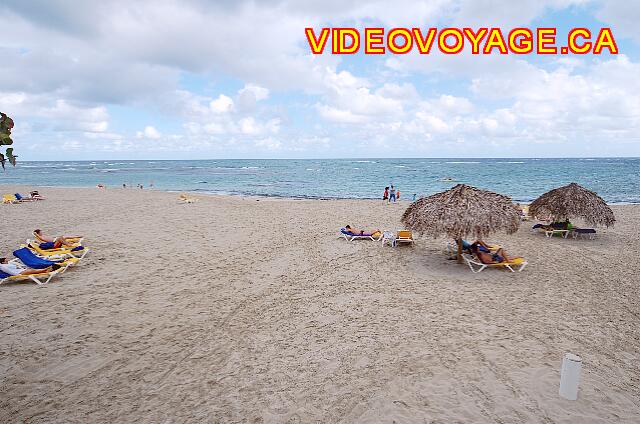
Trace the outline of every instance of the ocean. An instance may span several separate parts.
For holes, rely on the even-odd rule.
[[[574,182],[595,191],[609,203],[640,203],[640,158],[476,159],[434,159],[401,159],[245,160],[140,160],[37,162],[19,162],[15,168],[9,166],[0,176],[2,184],[21,184],[38,186],[91,187],[101,184],[111,187],[134,187],[141,183],[144,187],[173,191],[188,191],[218,194],[267,196],[297,198],[381,198],[385,186],[394,185],[400,189],[402,199],[408,200],[445,190],[458,183],[464,183],[510,196],[516,201],[529,202],[550,189]]]

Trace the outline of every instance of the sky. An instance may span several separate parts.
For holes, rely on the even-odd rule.
[[[0,110],[15,119],[14,148],[21,160],[277,158],[404,157],[567,157],[640,156],[640,3],[629,1],[545,0],[367,1],[237,0],[125,1],[1,0],[0,5]],[[506,31],[516,27],[557,27],[560,34],[573,27],[611,28],[620,51],[618,55],[526,55],[417,54],[399,55],[312,55],[304,31],[305,27],[381,27],[440,27],[499,27]]]

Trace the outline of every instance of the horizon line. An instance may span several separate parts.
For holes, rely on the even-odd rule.
[[[29,162],[101,162],[122,160],[133,161],[203,161],[226,160],[351,160],[358,159],[367,160],[371,159],[378,160],[407,160],[430,159],[462,159],[473,160],[500,159],[534,159],[538,160],[543,159],[640,159],[640,156],[569,156],[547,157],[511,157],[507,156],[497,157],[467,157],[443,156],[441,157],[337,157],[331,158],[327,157],[294,158],[296,157],[286,158],[208,158],[186,159],[171,159],[149,158],[136,159],[116,158],[106,159],[102,158],[98,159],[66,159],[62,160],[52,159],[40,159],[19,161],[17,164]]]

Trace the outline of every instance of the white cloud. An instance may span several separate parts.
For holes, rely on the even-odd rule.
[[[640,32],[638,26],[638,22],[640,22],[640,8],[636,2],[620,0],[604,0],[601,8],[597,11],[596,16],[599,19],[613,27],[614,36],[631,38],[636,41],[640,41]]]
[[[441,145],[508,145],[517,141],[566,143],[578,139],[591,144],[624,140],[638,143],[640,107],[640,71],[637,56],[540,58],[433,54],[358,58],[310,54],[303,32],[304,27],[340,26],[493,25],[508,27],[530,24],[550,11],[595,13],[595,17],[613,26],[615,35],[640,40],[637,24],[640,8],[631,2],[571,0],[512,1],[468,0],[417,2],[407,0],[354,2],[300,2],[291,0],[216,2],[167,0],[163,2],[87,1],[79,3],[5,1],[0,8],[0,24],[4,30],[0,50],[5,58],[0,76],[0,107],[17,118],[16,134],[35,139],[66,140],[68,148],[79,145],[112,151],[168,149],[174,137],[182,137],[184,149],[230,149],[319,152],[341,139],[348,148],[365,148],[372,152],[395,148],[398,153],[426,152]],[[114,105],[141,111],[144,121],[134,123],[143,130],[129,135],[119,129],[131,125],[120,114],[108,112]],[[182,134],[166,135],[155,129],[164,126],[147,118],[160,115],[183,127]],[[204,84],[189,84],[190,76]]]
[[[136,133],[136,137],[139,138],[143,138],[155,140],[159,139],[162,135],[155,127],[151,126],[146,126],[143,131],[139,131]]]
[[[217,99],[211,101],[209,104],[210,109],[215,113],[226,113],[232,110],[233,105],[233,101],[230,97],[223,95],[225,94],[220,94]]]

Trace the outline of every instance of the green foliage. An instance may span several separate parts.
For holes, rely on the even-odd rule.
[[[13,120],[4,113],[0,112],[0,146],[5,145],[12,145],[13,141],[11,138],[11,131],[14,126]],[[8,160],[15,167],[17,156],[13,155],[13,148],[7,148],[5,154],[0,153],[0,163],[3,169],[5,168],[5,162]]]

